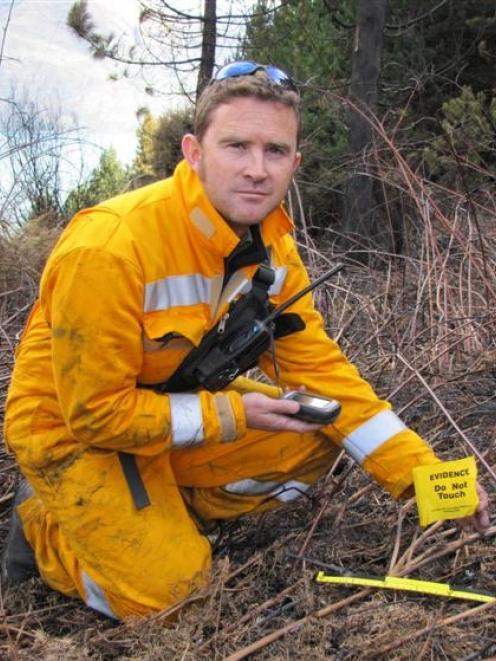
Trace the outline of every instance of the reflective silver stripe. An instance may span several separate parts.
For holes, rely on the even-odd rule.
[[[226,492],[241,495],[249,495],[251,496],[264,495],[271,492],[274,488],[279,486],[279,483],[268,481],[264,482],[251,479],[250,478],[228,484],[223,487]]]
[[[190,214],[190,218],[200,232],[206,237],[210,239],[215,233],[215,226],[209,218],[199,207],[195,207]]]
[[[275,280],[269,289],[269,295],[277,295],[281,293],[285,280],[286,280],[288,268],[284,266],[282,267],[277,267],[271,266],[275,272]]]
[[[228,395],[216,394],[214,398],[214,404],[219,419],[222,442],[231,442],[235,440],[237,435],[236,421],[230,402]]]
[[[242,287],[240,288],[239,293],[245,295],[251,291],[253,287],[252,282],[251,280],[247,279],[246,279]]]
[[[172,444],[174,448],[182,448],[197,445],[203,443],[204,435],[202,413],[200,400],[200,396],[195,394],[186,393],[184,394],[169,394],[172,429]]]
[[[172,307],[179,306],[186,306],[204,303],[211,304],[212,296],[218,277],[210,278],[200,274],[192,274],[190,275],[181,275],[171,276],[152,282],[145,284],[145,292],[144,311],[145,313],[158,310],[166,310]]]
[[[344,449],[360,464],[363,464],[366,458],[372,454],[375,450],[389,439],[407,428],[398,416],[390,410],[385,410],[375,415],[365,423],[348,435],[343,444]]]
[[[277,493],[273,493],[272,495],[282,502],[290,502],[298,498],[306,493],[311,489],[311,485],[302,482],[291,480],[282,485],[281,486],[281,490]]]
[[[311,487],[310,485],[296,480],[291,480],[282,484],[272,481],[260,481],[249,478],[225,485],[223,489],[229,493],[247,496],[268,496],[273,497],[282,502],[289,502],[297,498],[308,491]]]
[[[277,267],[271,266],[275,273],[275,278],[274,282],[270,287],[268,291],[269,295],[277,295],[281,293],[283,286],[287,276],[288,267]],[[252,280],[245,279],[243,286],[238,288],[235,295],[242,294],[247,294],[252,288]],[[232,295],[231,299],[235,297]]]
[[[243,271],[238,270],[230,278],[220,297],[215,311],[213,316],[216,317],[220,309],[242,293],[246,293],[251,287],[251,282],[245,275]]]
[[[238,270],[232,275],[223,291],[213,316],[216,317],[220,309],[229,303],[237,297],[241,295],[245,295],[251,291],[252,287],[252,280],[246,277],[243,270]],[[275,280],[268,291],[269,295],[278,295],[281,291],[287,275],[287,267],[272,267],[275,272]]]
[[[101,587],[97,585],[95,581],[90,576],[84,572],[81,573],[82,582],[86,593],[86,597],[85,601],[87,606],[113,619],[118,619],[112,610]]]

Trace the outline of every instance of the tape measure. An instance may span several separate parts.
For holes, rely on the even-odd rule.
[[[369,576],[344,576],[330,575],[322,571],[316,573],[315,580],[319,583],[323,583],[349,585],[356,585],[366,587],[376,587],[382,589],[386,589],[403,590],[439,596],[487,603],[496,601],[496,597],[487,593],[476,592],[469,589],[460,589],[452,588],[449,584],[434,582],[391,576],[387,576],[382,579]]]

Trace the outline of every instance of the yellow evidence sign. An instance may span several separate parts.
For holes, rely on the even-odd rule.
[[[470,456],[459,460],[438,463],[434,465],[417,467],[413,469],[414,484],[420,525],[424,527],[435,521],[462,518],[474,513],[478,504],[478,496],[476,488],[477,468],[474,456]]]

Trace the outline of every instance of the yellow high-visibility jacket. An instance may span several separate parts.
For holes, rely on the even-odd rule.
[[[8,397],[5,429],[7,441],[15,451],[21,465],[46,473],[68,464],[85,451],[117,451],[152,456],[167,450],[196,446],[211,446],[240,439],[247,432],[241,395],[234,387],[215,394],[202,390],[194,393],[162,394],[136,386],[161,382],[170,376],[188,352],[218,320],[238,293],[249,286],[257,265],[240,269],[222,290],[225,259],[240,241],[211,205],[198,178],[186,162],[181,162],[171,178],[120,196],[78,214],[66,228],[47,263],[41,281],[40,296],[31,313],[17,351],[15,368]],[[430,447],[398,419],[387,402],[380,400],[325,332],[309,293],[290,309],[304,319],[307,328],[276,341],[276,352],[281,381],[286,387],[305,388],[339,400],[343,410],[337,421],[324,430],[332,441],[343,447],[396,498],[412,483],[411,468],[437,461]],[[308,284],[308,277],[291,235],[292,224],[282,207],[271,213],[261,224],[262,236],[277,276],[270,290],[272,303],[278,305]],[[259,366],[272,375],[272,358],[263,355]]]

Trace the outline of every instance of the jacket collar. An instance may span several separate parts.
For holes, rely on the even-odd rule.
[[[206,247],[224,257],[230,254],[239,242],[239,238],[233,231],[213,206],[207,196],[201,181],[196,173],[184,159],[178,165],[173,175],[174,182],[183,201],[187,217],[202,244],[206,244]],[[270,246],[279,237],[293,229],[293,223],[281,204],[261,222],[261,233],[265,245]]]

